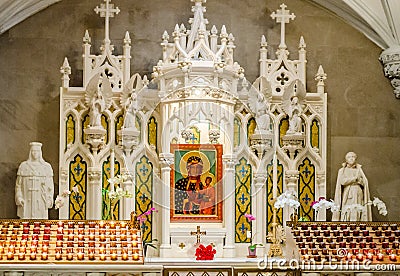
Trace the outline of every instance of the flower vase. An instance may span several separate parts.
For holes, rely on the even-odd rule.
[[[256,255],[256,248],[257,250],[256,246],[248,246],[248,256],[246,257],[250,258],[254,258],[258,257]]]

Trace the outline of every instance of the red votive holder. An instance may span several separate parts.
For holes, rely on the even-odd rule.
[[[323,241],[323,237],[319,236],[317,236],[316,241],[316,242],[321,243]]]
[[[360,230],[356,229],[357,230],[353,230],[353,236],[359,236],[360,234]]]
[[[395,262],[397,261],[397,255],[395,254],[390,254],[389,257],[390,261]]]
[[[34,227],[33,230],[33,234],[40,234],[40,228],[38,227]]]
[[[308,225],[304,223],[301,224],[301,229],[303,230],[307,230],[308,229]]]
[[[331,224],[330,227],[331,230],[337,230],[338,227],[337,224]],[[324,228],[324,230],[325,230],[325,229]]]
[[[45,227],[44,230],[44,234],[50,234],[51,230],[51,228],[49,227]]]
[[[34,222],[34,227],[40,228],[41,224],[41,222]]]
[[[347,224],[340,224],[340,229],[342,230],[347,229]]]
[[[328,226],[328,225],[324,223],[325,224],[321,224],[321,230],[327,230]]]
[[[382,243],[382,248],[383,248],[385,249],[389,247],[389,242],[385,242],[387,241],[383,242]]]
[[[24,227],[23,230],[23,234],[29,234],[29,230],[30,231],[29,227]]]
[[[364,224],[359,224],[359,226],[360,230],[366,230],[366,224],[362,223]]]
[[[32,236],[32,240],[37,241],[39,239],[39,235],[37,234],[33,234]]]
[[[43,234],[43,240],[50,240],[50,234]]]
[[[393,241],[392,248],[395,249],[399,249],[399,242],[395,241],[394,243]]]
[[[62,227],[63,229],[64,225],[64,222],[62,221],[60,221],[57,223],[58,227]]]
[[[360,242],[359,244],[360,248],[366,248],[366,242]]]
[[[395,241],[395,237],[393,236],[389,236],[388,239],[389,242],[394,242]]]
[[[397,230],[398,226],[397,224],[391,224],[390,226],[391,230],[394,230],[392,231]]]
[[[389,227],[389,225],[387,224],[383,224],[381,227],[382,230],[384,231],[388,229]]]
[[[375,233],[375,235],[379,237],[380,236],[382,235],[382,231],[380,230],[376,230]]]
[[[372,242],[373,239],[372,236],[367,236],[366,238],[366,242]]]
[[[306,242],[312,242],[313,240],[314,239],[310,236],[306,236]]]
[[[371,242],[370,245],[371,250],[372,249],[376,248],[376,243],[375,242]]]
[[[314,223],[315,224],[311,224],[311,229],[313,230],[317,230],[318,229],[318,225]]]
[[[324,230],[324,233],[323,234],[325,237],[329,237],[330,235],[330,230]]]
[[[384,255],[382,253],[378,253],[376,257],[377,261],[383,261],[384,259]]]
[[[338,236],[337,238],[336,236],[336,241],[338,242],[342,242],[343,241],[343,237],[342,236]]]
[[[350,224],[350,230],[355,230],[357,226],[356,224]]]
[[[68,221],[68,228],[71,229],[75,228],[75,223],[70,221],[69,223]]]

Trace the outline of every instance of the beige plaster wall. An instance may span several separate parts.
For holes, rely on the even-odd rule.
[[[333,196],[336,174],[346,152],[351,150],[356,152],[370,182],[371,195],[380,197],[388,204],[389,214],[386,219],[374,212],[374,220],[398,220],[400,212],[398,200],[400,180],[400,101],[394,98],[390,84],[383,75],[381,63],[377,60],[381,50],[357,31],[332,14],[315,6],[304,0],[286,0],[289,9],[296,14],[296,19],[288,25],[286,41],[293,58],[297,58],[297,47],[300,36],[303,35],[307,44],[308,72],[307,83],[309,91],[315,91],[314,76],[320,63],[329,77],[325,85],[328,93],[328,195]],[[85,29],[89,30],[93,43],[93,48],[97,53],[104,35],[104,21],[93,12],[93,8],[103,2],[99,0],[64,0],[26,20],[0,36],[0,195],[2,199],[0,211],[0,217],[5,218],[17,217],[14,201],[14,184],[19,163],[28,158],[29,142],[34,140],[43,142],[44,158],[52,164],[55,174],[54,180],[58,186],[59,87],[61,83],[59,69],[66,55],[72,68],[71,86],[80,86],[82,74],[82,39]],[[149,74],[160,57],[161,49],[159,45],[162,33],[166,29],[170,34],[177,22],[187,24],[192,4],[189,0],[153,0],[147,1],[113,0],[122,12],[111,21],[111,38],[118,54],[122,53],[122,40],[127,29],[132,37],[132,73],[136,72]],[[248,80],[254,80],[258,73],[258,53],[260,37],[265,33],[272,57],[279,42],[280,27],[273,22],[269,15],[280,6],[282,0],[208,0],[206,18],[220,29],[222,24],[227,25],[227,30],[236,36],[236,60],[245,68]],[[58,213],[52,209],[51,217],[56,218]]]

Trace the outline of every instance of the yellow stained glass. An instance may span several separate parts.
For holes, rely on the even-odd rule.
[[[250,146],[250,139],[251,135],[253,135],[255,131],[256,127],[256,122],[254,118],[251,118],[248,122],[247,129],[247,133],[248,143]]]
[[[318,121],[314,119],[312,122],[311,129],[311,147],[314,148],[318,148],[319,150],[319,125]]]
[[[286,133],[289,127],[289,123],[288,118],[285,118],[281,120],[279,127],[279,136],[280,146],[282,147],[283,145],[282,138]]]
[[[148,142],[150,146],[154,147],[154,148],[157,152],[157,123],[155,117],[152,116],[149,120],[148,125]]]
[[[269,230],[270,231],[271,231],[273,215],[273,165],[271,160],[271,163],[267,165],[267,171],[268,175],[267,182],[267,235]],[[279,159],[278,161],[277,168],[277,196],[279,196],[283,191],[283,165],[279,163]],[[278,210],[277,215],[277,219],[278,223],[282,225],[283,223],[283,212],[282,208]]]
[[[248,161],[244,158],[240,158],[239,163],[235,167],[235,243],[246,243],[250,242],[250,238],[247,238],[247,231],[252,231],[252,225],[245,216],[245,214],[251,214],[251,193],[252,171],[251,165],[246,162]]]
[[[305,158],[298,168],[299,172],[298,188],[300,205],[299,216],[307,219],[311,221],[314,220],[314,211],[312,207],[311,208],[311,204],[315,199],[315,167],[308,158]]]
[[[69,190],[72,191],[75,186],[78,190],[78,193],[74,192],[71,193],[69,203],[69,219],[77,219],[82,220],[86,219],[86,203],[87,181],[87,164],[79,154],[74,157],[74,159],[70,162],[69,169]]]
[[[67,116],[66,127],[66,142],[65,149],[67,149],[68,145],[71,145],[75,143],[75,121],[73,115],[72,116],[71,114]]]
[[[237,118],[235,118],[234,121],[234,147],[238,147],[240,144],[240,120]]]
[[[135,196],[136,200],[136,214],[140,215],[148,211],[152,208],[153,176],[153,167],[146,156],[142,156],[139,162],[136,163],[136,170],[135,168],[136,176],[136,192]],[[146,215],[146,220],[141,224],[143,239],[145,241],[152,241],[152,214]]]

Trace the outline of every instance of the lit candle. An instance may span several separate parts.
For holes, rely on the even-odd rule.
[[[62,247],[63,243],[62,241],[58,240],[56,242],[56,247]]]
[[[73,258],[73,254],[72,253],[68,253],[67,256],[67,260],[72,260]]]
[[[93,234],[89,234],[89,240],[93,240],[91,241],[95,240],[95,235]]]
[[[371,261],[373,260],[373,254],[372,253],[368,253],[366,256],[367,259]]]
[[[47,260],[48,258],[48,254],[45,252],[43,252],[41,256],[42,261],[43,260]]]
[[[57,260],[61,260],[62,258],[62,257],[61,253],[57,252],[56,251],[55,258]]]
[[[95,258],[94,253],[91,252],[88,254],[89,260],[94,260]]]
[[[18,260],[25,260],[25,253],[21,252],[19,252],[18,256]]]
[[[134,240],[132,242],[132,247],[137,247],[137,242],[138,241]]]
[[[20,247],[19,250],[19,252],[24,253],[26,252],[26,247]]]
[[[77,255],[78,260],[83,260],[84,258],[84,253],[80,252],[78,252]]]
[[[359,253],[359,255],[358,253],[356,257],[358,261],[363,261],[364,255],[362,253]]]
[[[104,221],[100,221],[99,223],[99,227],[102,228],[104,227]]]
[[[45,244],[43,247],[42,245],[42,252],[46,252],[47,254],[48,250],[48,248]]]
[[[378,253],[376,259],[379,261],[383,261],[384,257],[385,256],[381,253]]]
[[[128,255],[125,251],[122,255],[122,260],[126,261],[127,259],[128,261]]]
[[[106,258],[105,254],[101,253],[100,256],[99,256],[101,261],[104,261]]]
[[[113,221],[110,222],[110,227],[111,229],[115,229],[115,222]]]
[[[14,259],[14,253],[12,252],[8,252],[7,255],[7,259],[10,260]]]
[[[44,230],[45,235],[46,234],[50,234],[50,232],[51,228],[49,227],[45,227]]]
[[[133,260],[138,260],[139,259],[139,255],[136,251],[133,255]]]
[[[31,252],[30,255],[30,260],[36,260],[36,253],[35,252]]]
[[[389,257],[390,261],[395,262],[397,261],[397,257],[396,254],[391,254]]]
[[[121,222],[120,225],[121,228],[125,228],[126,227],[126,223],[125,222]]]
[[[117,256],[116,252],[112,252],[114,253],[111,253],[111,260],[117,260]]]
[[[64,222],[60,221],[58,223],[58,227],[62,227],[63,229],[64,225]]]

